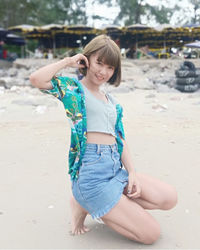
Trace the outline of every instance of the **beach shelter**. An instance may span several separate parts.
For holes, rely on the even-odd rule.
[[[130,31],[133,31],[140,30],[138,31],[150,29],[150,27],[146,25],[142,24],[134,24],[126,26],[126,29]]]
[[[24,39],[24,38],[21,37],[10,33],[6,35],[4,42],[9,45],[11,45],[24,46],[26,43]]]
[[[188,31],[190,34],[190,40],[187,40],[188,44],[190,42],[194,42],[200,40],[200,25],[198,24],[199,25],[195,24],[190,24],[188,25],[184,25],[183,28],[187,30],[188,30]]]
[[[152,44],[151,48],[162,48],[163,52],[167,50],[167,48],[178,47],[182,47],[185,41],[186,42],[190,42],[191,40],[191,32],[186,28],[180,27],[176,27],[169,24],[163,24],[156,27],[155,28],[154,39],[148,43]]]
[[[122,35],[123,34],[122,27],[117,25],[104,25],[101,27],[102,33],[109,35],[108,36],[114,37],[118,37]]]
[[[5,29],[0,27],[0,41],[4,41],[6,37],[6,36],[9,32],[9,31]]]
[[[79,39],[77,40],[80,40],[79,43],[80,46],[84,46],[99,33],[99,29],[93,28],[95,27],[84,25],[71,25],[66,27],[65,32],[68,34],[70,34],[78,36]]]
[[[42,41],[43,45],[46,44],[46,46],[43,47],[49,48],[53,48],[54,54],[55,52],[55,50],[57,46],[56,45],[56,41],[55,36],[58,31],[63,31],[65,26],[64,25],[56,24],[47,24],[49,25],[45,25],[38,27],[37,31],[39,32],[38,35],[44,34],[48,35],[44,38],[43,36],[43,39],[39,39]],[[49,45],[47,45],[47,41],[48,43],[49,41]]]
[[[23,34],[23,36],[27,39],[33,39],[38,40],[40,46],[43,46],[47,48],[53,48],[54,46],[54,32],[59,29],[63,29],[62,25],[53,24],[41,26],[35,26],[29,25],[23,24],[25,25],[21,25],[10,27],[9,26],[9,30]]]
[[[153,30],[153,28],[146,25],[140,24],[134,24],[132,25],[131,25],[123,27],[123,37],[121,43],[121,47],[125,48],[129,48],[133,46],[134,45],[136,49],[136,51],[138,47],[141,46],[140,43],[143,42],[145,43],[147,39],[146,36],[147,36],[149,32]]]
[[[39,42],[40,46],[44,47],[45,48],[50,48],[55,50],[57,48],[67,48],[65,47],[73,48],[77,48],[83,46],[89,42],[95,35],[98,31],[98,30],[88,26],[82,25],[71,25],[71,26],[55,24],[48,24],[50,25],[38,26],[30,30],[24,35],[28,39],[37,39]],[[15,27],[15,31],[17,28],[19,27]]]
[[[65,26],[63,30],[57,31],[55,35],[56,47],[61,48],[78,48],[84,46],[91,40],[99,33],[99,29],[95,29],[94,27],[83,25],[71,25],[69,26]]]
[[[120,48],[121,45],[121,41],[120,41],[122,37],[123,33],[122,27],[121,26],[113,25],[103,25],[101,28],[101,33],[105,34],[111,37],[116,43]]]
[[[20,25],[14,26],[8,28],[9,31],[15,32],[23,34],[26,34],[35,30],[39,27],[37,26],[30,25],[24,24]]]
[[[196,42],[185,44],[186,47],[193,48],[200,48],[200,41],[196,41]]]
[[[159,41],[160,48],[163,48],[164,51],[166,51],[167,43],[170,39],[171,34],[174,32],[174,26],[173,26],[169,24],[162,24],[160,25],[156,27],[155,28],[156,32],[157,31],[156,41]]]

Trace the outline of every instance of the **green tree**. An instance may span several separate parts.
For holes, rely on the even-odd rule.
[[[120,8],[120,11],[115,21],[117,23],[122,20],[123,20],[125,25],[129,25],[139,23],[141,23],[141,16],[145,14],[145,0],[116,0]]]
[[[163,1],[156,5],[156,6],[148,4],[148,0],[98,0],[99,3],[103,4],[107,4],[108,7],[113,6],[111,5],[116,4],[119,6],[120,10],[118,15],[114,21],[115,24],[128,25],[139,23],[142,23],[143,18],[147,21],[154,19],[157,23],[169,23],[171,17],[174,9],[165,7],[166,6],[168,6],[168,0]]]
[[[36,22],[40,24],[58,23],[61,24],[67,23],[68,24],[78,24],[80,23],[85,24],[87,23],[87,19],[85,11],[86,6],[85,5],[85,1],[83,0],[75,0],[77,1],[69,0],[46,0],[40,1],[42,0],[37,0],[38,4],[38,8],[36,8],[35,13]]]
[[[75,0],[77,1],[69,0],[16,0],[0,0],[0,25],[6,28],[12,26],[23,24],[42,25],[53,23],[57,23],[64,24],[64,23],[71,24],[79,24],[77,23],[85,24],[87,23],[87,19],[85,11],[86,7],[85,4],[85,0]]]
[[[200,22],[200,1],[198,0],[190,0],[191,5],[192,3],[193,8],[193,12],[194,14],[192,20],[191,20],[193,24],[199,24]]]
[[[24,23],[30,23],[31,25],[31,18],[33,14],[34,8],[36,8],[36,6],[34,6],[34,1],[22,0],[17,1],[9,0],[0,0],[0,25],[6,28],[10,26],[16,25]]]
[[[175,9],[179,8],[176,6],[172,9],[173,8],[169,8],[162,6],[152,6],[147,4],[146,9],[147,7],[147,13],[146,11],[147,17],[148,18],[146,19],[151,20],[153,17],[157,23],[162,24],[168,24],[170,21],[174,11],[174,9]],[[149,16],[148,14],[149,11]]]

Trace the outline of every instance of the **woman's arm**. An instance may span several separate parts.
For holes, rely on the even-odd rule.
[[[131,198],[137,198],[139,197],[141,192],[141,188],[139,183],[137,179],[136,173],[134,169],[133,160],[132,160],[130,152],[127,144],[125,140],[121,138],[123,142],[123,150],[121,158],[121,160],[124,166],[128,172],[129,176],[127,191],[127,196]]]
[[[128,172],[129,174],[133,174],[134,176],[135,172],[133,162],[128,146],[125,140],[123,139],[122,138],[123,146],[123,150],[121,158],[121,160],[124,166]]]
[[[57,72],[66,67],[84,68],[86,66],[80,63],[81,59],[85,61],[87,67],[89,66],[87,58],[83,55],[82,54],[78,54],[72,57],[67,57],[55,63],[50,64],[39,69],[31,74],[29,78],[33,86],[34,86],[41,89],[52,89],[51,80],[55,75]]]

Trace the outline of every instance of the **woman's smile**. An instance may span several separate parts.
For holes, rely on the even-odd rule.
[[[104,80],[104,77],[100,75],[96,74],[96,78],[101,81]]]

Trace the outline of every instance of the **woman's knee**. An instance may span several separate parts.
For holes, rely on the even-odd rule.
[[[160,225],[156,222],[148,228],[147,229],[141,236],[140,238],[140,242],[147,245],[150,245],[154,243],[159,239],[161,230],[160,229]]]
[[[168,191],[166,195],[162,197],[161,207],[162,208],[160,209],[167,210],[171,209],[176,206],[178,200],[177,193],[174,187],[171,186]]]

